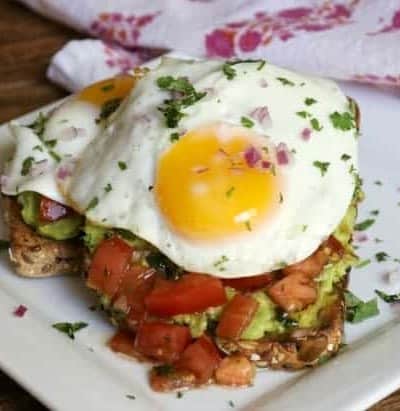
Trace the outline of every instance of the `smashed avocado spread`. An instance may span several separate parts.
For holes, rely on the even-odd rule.
[[[240,339],[254,340],[259,339],[266,335],[273,335],[285,333],[291,327],[311,328],[320,326],[319,314],[322,308],[326,307],[333,303],[338,297],[335,286],[346,274],[349,268],[357,263],[358,259],[354,254],[351,244],[351,238],[357,214],[357,205],[363,194],[359,192],[355,196],[344,217],[333,234],[336,239],[343,245],[345,252],[340,259],[328,262],[317,279],[318,285],[318,296],[317,301],[301,311],[289,314],[283,319],[279,307],[261,290],[248,294],[258,302],[258,308],[252,320],[242,334]],[[171,317],[174,323],[187,325],[193,337],[197,338],[205,331],[216,327],[220,316],[223,310],[223,306],[208,309],[203,312],[191,314],[182,314]],[[113,231],[121,231],[102,228],[87,222],[84,228],[84,241],[89,250],[94,251],[98,244]],[[141,240],[129,233],[118,233],[131,244]],[[229,287],[224,287],[228,301],[235,295],[236,291]]]
[[[39,219],[40,201],[40,196],[38,193],[27,191],[18,195],[18,201],[21,206],[21,215],[24,222],[34,228],[37,232],[43,236],[58,240],[64,240],[74,238],[79,234],[84,218],[76,214],[75,215],[67,216],[53,222],[44,222]]]

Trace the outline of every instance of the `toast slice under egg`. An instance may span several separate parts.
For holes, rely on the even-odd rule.
[[[4,218],[9,231],[10,245],[9,252],[11,261],[13,262],[16,273],[25,277],[48,277],[60,274],[74,274],[81,273],[83,269],[84,253],[84,248],[80,241],[75,239],[71,240],[55,240],[43,237],[37,233],[23,221],[20,210],[20,206],[15,198],[6,196],[2,196],[2,205]]]

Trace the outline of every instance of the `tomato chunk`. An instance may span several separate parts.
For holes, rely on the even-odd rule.
[[[271,299],[283,309],[288,312],[300,311],[309,305],[315,302],[317,298],[316,282],[303,273],[300,272],[289,275],[283,278],[270,287],[267,292]]]
[[[239,339],[244,330],[248,326],[257,310],[259,304],[256,300],[248,296],[236,294],[228,303],[224,309],[217,327],[216,332],[217,336],[223,338],[235,340]]]
[[[223,305],[226,301],[226,296],[222,282],[217,278],[202,274],[188,273],[180,278],[179,280],[158,282],[150,294],[146,297],[145,302],[148,312],[158,316],[171,316],[181,314],[199,312],[203,311],[209,307]]]
[[[39,220],[46,222],[53,222],[58,220],[68,215],[70,211],[67,207],[57,202],[45,197],[41,197],[40,201],[39,212]]]
[[[120,330],[109,340],[108,345],[112,351],[125,354],[129,356],[134,357],[136,352],[135,345],[135,340],[134,336],[125,331]]]
[[[135,349],[144,355],[156,360],[171,363],[177,360],[190,342],[191,338],[190,332],[188,328],[183,326],[158,322],[145,322],[140,325],[137,332],[135,343]]]
[[[233,279],[222,279],[224,286],[228,286],[234,288],[238,290],[254,290],[258,289],[263,288],[269,284],[274,280],[274,273],[265,273],[267,274],[256,275],[258,276],[245,277]]]
[[[202,336],[193,343],[188,346],[181,356],[180,360],[177,362],[176,367],[183,370],[193,373],[196,377],[197,382],[201,384],[206,382],[210,379],[221,360],[221,356],[213,342],[207,336]]]
[[[126,273],[126,269],[132,255],[133,248],[117,236],[104,240],[100,243],[95,252],[89,269],[87,284],[90,288],[102,293],[111,298],[113,298],[119,287]]]

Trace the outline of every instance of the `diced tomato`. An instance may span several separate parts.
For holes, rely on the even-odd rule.
[[[128,321],[136,322],[144,317],[145,309],[145,296],[150,292],[153,287],[156,276],[156,270],[137,264],[128,266],[128,267],[121,281],[120,286],[114,301],[114,307],[118,308],[119,303],[125,306],[125,308],[121,310],[128,313]]]
[[[301,272],[289,275],[283,278],[270,287],[267,291],[268,294],[273,301],[286,311],[289,312],[299,311],[316,301],[317,297],[316,282],[311,278]]]
[[[108,344],[112,351],[125,354],[126,355],[134,357],[136,352],[135,345],[135,339],[133,335],[123,330],[120,330],[109,340]]]
[[[190,343],[191,337],[189,329],[185,326],[170,324],[159,322],[144,322],[139,326],[136,337],[135,344],[136,350],[144,355],[156,360],[171,363],[177,360],[188,345]]]
[[[222,338],[235,340],[239,339],[244,330],[248,326],[257,310],[259,303],[251,297],[239,294],[236,294],[228,303],[224,309],[220,318],[216,331],[217,336]]]
[[[167,281],[157,282],[154,288],[151,292],[145,299],[146,308],[149,313],[159,316],[173,316],[173,315],[199,312],[203,311],[209,307],[218,306],[224,304],[227,300],[224,288],[221,281],[217,278],[203,274],[189,273],[174,281]]]
[[[110,298],[114,297],[126,273],[127,267],[132,255],[133,248],[120,238],[116,236],[111,238],[103,240],[96,249],[90,267],[87,281],[87,285],[91,288],[106,295]]]
[[[46,222],[53,222],[58,220],[68,215],[70,211],[67,207],[57,202],[45,197],[41,197],[40,201],[39,214],[39,220]]]
[[[263,288],[269,284],[274,280],[274,273],[265,273],[267,274],[256,275],[258,276],[245,277],[233,279],[222,279],[224,286],[228,286],[234,288],[238,290],[254,290],[258,289]]]
[[[221,356],[213,342],[207,337],[204,335],[188,346],[181,356],[179,360],[176,364],[177,368],[193,373],[196,377],[198,383],[205,383],[210,379],[221,360]]]

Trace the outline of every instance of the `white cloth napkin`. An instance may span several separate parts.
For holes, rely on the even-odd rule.
[[[130,69],[167,50],[173,50],[196,57],[213,57],[227,59],[265,58],[273,63],[295,69],[335,78],[400,87],[400,0],[394,0],[168,0],[18,0],[40,13],[86,33],[95,39],[71,41],[53,57],[47,74],[51,80],[72,91],[98,80]]]

